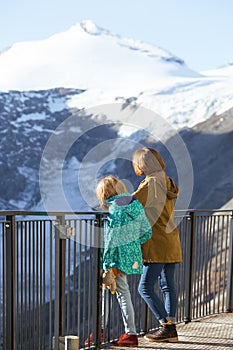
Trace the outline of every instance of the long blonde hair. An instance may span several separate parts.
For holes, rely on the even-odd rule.
[[[165,169],[165,163],[162,157],[161,156],[155,149],[151,148],[144,147],[144,148],[138,150],[134,153],[133,158],[133,163],[134,169],[138,169],[141,171],[141,175],[148,175],[154,172],[160,171]]]
[[[123,182],[116,177],[111,175],[110,175],[101,179],[97,185],[96,190],[96,192],[101,208],[106,209],[108,209],[108,206],[105,201],[109,198],[118,194],[123,193],[127,191],[126,187]]]

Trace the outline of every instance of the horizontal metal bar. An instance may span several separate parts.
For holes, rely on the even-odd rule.
[[[0,217],[3,216],[11,215],[18,216],[38,216],[51,217],[55,217],[63,215],[72,215],[70,216],[77,215],[83,216],[87,215],[89,216],[96,215],[103,215],[107,213],[106,211],[96,211],[70,212],[51,212],[29,211],[22,211],[18,210],[14,211],[6,211],[2,210],[4,211],[0,211]],[[199,214],[200,213],[215,213],[216,215],[219,213],[233,213],[233,208],[231,209],[183,209],[175,210],[175,216],[177,216],[181,214],[182,213],[186,213],[187,217],[190,213],[194,212]]]

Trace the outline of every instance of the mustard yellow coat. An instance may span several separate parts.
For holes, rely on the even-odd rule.
[[[147,242],[142,245],[142,252],[143,262],[176,263],[182,262],[182,257],[179,234],[178,230],[174,223],[174,201],[178,195],[178,188],[176,184],[172,179],[168,177],[164,171],[160,171],[149,175],[141,182],[137,190],[133,194],[142,204],[144,206],[146,214],[152,226],[152,237]]]

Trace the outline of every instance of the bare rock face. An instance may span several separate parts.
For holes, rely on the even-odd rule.
[[[82,94],[84,90],[58,88],[49,90],[21,92],[13,91],[6,93],[0,93],[0,119],[1,123],[0,136],[0,210],[7,210],[11,209],[26,210],[38,209],[41,198],[39,186],[39,169],[42,155],[47,142],[58,126],[70,117],[75,116],[80,135],[67,153],[64,166],[70,169],[66,173],[66,182],[70,184],[70,190],[77,203],[75,210],[79,210],[79,203],[81,203],[80,193],[69,178],[71,174],[74,161],[80,164],[89,151],[102,142],[119,139],[119,125],[108,123],[103,123],[101,118],[94,118],[83,109],[69,108],[67,101],[72,95]],[[194,184],[190,208],[218,209],[233,198],[233,108],[220,115],[214,115],[206,121],[191,128],[181,130],[180,134],[189,152],[193,166]],[[113,155],[111,160],[101,168],[98,176],[113,173],[122,178],[127,179],[135,188],[140,180],[134,174],[130,160],[114,157],[116,147],[121,147],[114,141],[109,141],[109,153]],[[135,136],[137,140],[141,144],[157,148],[165,158],[167,173],[177,181],[177,171],[171,155],[166,149],[166,143],[171,142],[172,136],[163,144],[153,142],[147,138],[146,132],[138,132]],[[50,177],[53,178],[53,165],[49,163]],[[76,132],[71,125],[70,132]],[[99,160],[97,154],[97,158],[92,160],[94,162]],[[71,195],[68,190],[67,197]],[[54,154],[59,151],[55,149]]]

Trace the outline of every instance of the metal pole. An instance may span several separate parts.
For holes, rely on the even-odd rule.
[[[5,296],[6,304],[6,350],[16,350],[16,249],[15,226],[15,219],[14,215],[9,215],[5,217],[7,221],[5,225],[6,229],[6,274],[5,272],[6,280],[6,291]]]
[[[196,213],[194,212],[190,212],[189,215],[188,219],[190,222],[190,234],[188,243],[189,243],[187,251],[187,269],[185,275],[185,286],[186,296],[185,305],[184,322],[187,323],[191,321],[192,317],[192,302],[193,290],[194,258],[194,241],[196,226]]]
[[[228,267],[228,271],[227,290],[227,312],[233,312],[233,211],[230,220],[230,237],[229,250]]]
[[[59,229],[59,226],[55,226],[55,315],[54,320],[55,324],[54,328],[55,344],[55,350],[59,350],[59,337],[64,336],[65,334],[65,261],[66,243],[66,239],[61,239],[61,233]],[[65,223],[65,216],[58,216],[56,221],[63,226]]]
[[[95,302],[93,309],[93,342],[98,349],[101,342],[101,325],[102,311],[101,313],[102,307],[102,293],[101,286],[100,267],[101,269],[100,262],[101,237],[102,223],[102,215],[97,213],[95,220],[94,225],[94,271],[93,275],[94,283],[93,287],[94,297]]]

